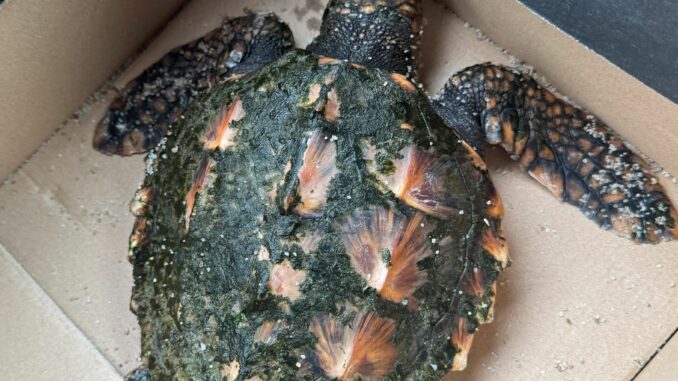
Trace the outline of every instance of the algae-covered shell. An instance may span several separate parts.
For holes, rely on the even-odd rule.
[[[509,260],[500,227],[503,211],[480,158],[443,123],[430,106],[426,96],[403,77],[299,51],[291,51],[277,61],[239,79],[215,86],[188,110],[158,151],[156,161],[143,186],[143,205],[135,207],[143,222],[143,239],[133,237],[132,257],[135,279],[133,298],[142,328],[142,359],[155,378],[171,375],[178,379],[288,380],[293,379],[438,379],[451,369],[462,369],[476,328],[491,319],[496,277]]]

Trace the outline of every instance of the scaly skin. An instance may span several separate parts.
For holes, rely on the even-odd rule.
[[[639,243],[654,243],[678,237],[678,214],[656,178],[651,173],[646,162],[624,144],[623,140],[601,121],[594,116],[567,103],[539,85],[528,75],[506,68],[490,64],[483,64],[470,67],[453,76],[437,97],[435,106],[442,118],[463,137],[481,149],[482,143],[499,144],[534,178],[560,199],[578,207],[589,218],[605,229],[610,229],[621,236]]]
[[[417,78],[416,59],[423,22],[423,11],[421,1],[414,0],[331,0],[326,7],[320,33],[307,48],[311,52],[406,75],[411,78]]]
[[[107,154],[128,155],[143,153],[153,148],[165,135],[170,126],[198,94],[226,78],[253,70],[278,58],[294,44],[290,29],[273,14],[258,15],[251,13],[242,17],[225,20],[222,25],[204,36],[171,51],[125,87],[113,103],[96,130],[93,143],[95,149]]]
[[[274,63],[240,79],[217,86],[195,104],[149,159],[149,172],[134,208],[139,221],[131,242],[135,284],[132,303],[142,329],[142,358],[153,379],[199,380],[250,379],[257,376],[264,380],[354,378],[404,380],[438,380],[453,367],[462,367],[476,326],[491,319],[495,280],[507,261],[505,244],[500,236],[501,208],[481,160],[461,143],[429,106],[426,96],[402,78],[374,69],[368,69],[294,50]],[[420,256],[409,268],[421,277],[416,283],[402,273],[392,275],[393,288],[380,288],[356,269],[355,261],[366,260],[351,256],[351,243],[368,244],[369,229],[379,230],[372,240],[388,239],[388,226],[403,226],[413,221],[403,243]],[[363,341],[352,350],[369,352],[363,363],[356,357],[336,373],[320,355],[321,328],[337,333],[351,331],[365,313]],[[413,182],[411,192],[392,193],[384,177],[398,178],[399,152],[413,144],[420,156],[403,182]],[[401,250],[382,242],[373,260],[397,269]],[[227,114],[229,144],[210,145],[210,126]],[[318,236],[315,245],[303,243],[303,237]],[[291,277],[296,281],[291,284],[274,283]],[[304,152],[310,148],[319,154],[312,158]],[[323,175],[330,179],[326,187],[320,185]],[[414,175],[428,173],[419,184]],[[388,224],[382,217],[405,222]]]

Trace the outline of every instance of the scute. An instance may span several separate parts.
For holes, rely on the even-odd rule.
[[[137,211],[144,224],[144,239],[132,248],[135,282],[133,297],[142,329],[142,357],[154,379],[220,379],[234,374],[243,379],[282,380],[309,378],[435,380],[464,363],[470,340],[464,336],[491,318],[496,278],[508,259],[492,245],[484,244],[489,237],[501,239],[501,204],[484,170],[478,167],[477,159],[431,109],[424,94],[397,81],[388,73],[328,59],[295,50],[255,72],[213,88],[193,107],[155,154],[142,189],[154,195]],[[424,174],[424,179],[401,178],[412,186],[415,202],[395,193],[384,181],[398,173],[404,177]],[[396,170],[406,148],[425,155],[427,160],[412,160],[409,172]],[[224,123],[238,132],[234,144],[221,144]],[[367,147],[372,147],[376,155],[365,156]],[[372,276],[384,276],[376,283]],[[340,356],[338,350],[351,350]]]

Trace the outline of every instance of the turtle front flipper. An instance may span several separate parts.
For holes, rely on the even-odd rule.
[[[678,214],[655,177],[650,173],[647,163],[627,146],[620,137],[594,116],[566,102],[540,86],[529,75],[491,64],[481,64],[463,70],[452,77],[434,101],[434,106],[446,122],[455,129],[459,136],[481,151],[483,143],[500,144],[534,178],[560,199],[580,208],[584,214],[605,229],[613,229],[620,235],[639,243],[653,243],[678,237]]]
[[[165,135],[169,127],[197,94],[223,79],[254,70],[276,59],[294,45],[290,28],[273,14],[257,14],[251,13],[246,16],[224,20],[221,26],[202,37],[172,50],[125,87],[114,101],[95,131],[93,143],[94,148],[106,154],[129,155],[146,152],[155,146]]]

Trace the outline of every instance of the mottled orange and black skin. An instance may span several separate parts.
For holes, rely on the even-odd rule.
[[[251,13],[243,17],[225,20],[221,26],[204,36],[171,51],[124,88],[98,126],[93,141],[94,148],[106,154],[129,155],[147,152],[165,136],[170,126],[197,95],[211,86],[231,76],[248,72],[276,59],[294,45],[290,29],[273,14],[261,15]]]
[[[141,325],[142,367],[128,376],[127,381],[188,380],[439,380],[449,372],[463,370],[478,326],[492,320],[498,275],[509,265],[509,249],[502,231],[503,205],[490,180],[482,154],[484,143],[501,144],[530,174],[561,199],[580,207],[587,216],[637,242],[655,242],[676,237],[678,215],[643,161],[599,120],[549,93],[527,75],[489,64],[470,67],[453,76],[437,98],[432,100],[414,83],[423,5],[417,0],[330,0],[319,35],[306,50],[287,50],[292,40],[288,28],[272,15],[227,20],[222,28],[196,42],[173,51],[129,86],[97,131],[94,145],[106,153],[131,154],[155,147],[147,159],[147,176],[131,207],[136,220],[129,246],[135,284],[130,305]]]
[[[675,239],[678,232],[675,209],[655,177],[650,172],[647,164],[599,119],[564,101],[539,85],[528,75],[503,67],[490,64],[480,64],[466,69],[454,75],[435,100],[434,104],[439,114],[466,140],[480,151],[484,143],[499,144],[533,177],[550,190],[556,197],[580,208],[585,215],[598,223],[602,228],[614,230],[618,234],[633,241],[655,243],[665,239]]]
[[[418,50],[423,18],[421,1],[411,0],[330,0],[324,14],[320,34],[307,48],[311,52],[377,68],[404,74],[411,78],[417,78],[416,57]]]

